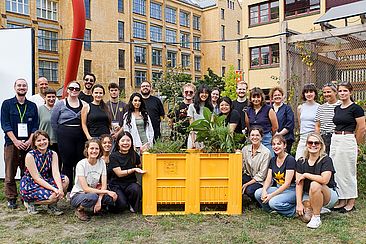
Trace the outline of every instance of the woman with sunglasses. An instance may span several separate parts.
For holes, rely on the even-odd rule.
[[[328,208],[332,208],[338,200],[338,195],[336,189],[336,183],[334,179],[335,171],[332,160],[325,152],[325,145],[321,136],[317,133],[311,133],[307,135],[306,143],[306,147],[304,151],[304,157],[302,157],[297,161],[296,168],[296,211],[298,215],[304,222],[308,222],[307,227],[315,229],[321,225],[320,214],[322,207]]]
[[[198,88],[194,98],[194,102],[193,103],[189,105],[187,114],[188,118],[189,116],[190,124],[199,119],[203,119],[203,113],[204,107],[208,108],[211,111],[213,111],[213,107],[211,103],[211,93],[209,87],[205,84],[201,84]],[[198,149],[203,147],[203,145],[195,142],[195,132],[192,131],[189,135],[187,144],[187,148],[190,149],[194,148],[198,148]]]
[[[92,138],[99,138],[103,134],[110,134],[111,126],[112,122],[111,121],[111,115],[109,109],[103,100],[103,96],[105,95],[105,89],[101,84],[97,84],[93,86],[91,90],[93,98],[92,102],[84,106],[81,112],[81,118],[82,128],[85,135],[88,140]]]
[[[338,94],[341,104],[335,108],[333,121],[336,127],[331,139],[330,156],[333,159],[335,168],[337,172],[335,179],[338,185],[339,201],[337,205],[332,209],[343,213],[347,213],[355,209],[355,201],[358,196],[357,181],[357,166],[356,168],[358,151],[357,144],[363,143],[365,132],[365,115],[363,109],[358,105],[354,103],[351,97],[353,89],[353,86],[348,82],[338,84]]]
[[[250,127],[259,126],[263,129],[264,133],[262,140],[262,144],[267,147],[270,151],[272,156],[274,155],[271,144],[272,134],[275,134],[278,129],[278,123],[276,115],[274,111],[270,106],[266,104],[265,96],[262,90],[258,87],[254,87],[254,88],[250,90],[250,94],[249,105],[247,109],[247,113]]]
[[[283,216],[290,217],[294,216],[295,212],[296,203],[295,180],[295,171],[296,161],[293,156],[289,155],[286,151],[286,141],[282,135],[275,135],[272,139],[272,148],[275,153],[275,157],[272,158],[269,165],[267,176],[262,188],[258,189],[255,193],[255,198],[266,212],[275,211]]]
[[[319,106],[316,113],[315,120],[315,132],[320,133],[324,141],[326,148],[325,152],[329,155],[330,150],[331,138],[335,128],[335,125],[333,121],[335,107],[342,103],[337,99],[337,89],[334,83],[330,82],[325,84],[322,89],[324,100],[325,98],[325,103]]]
[[[81,110],[86,103],[82,101],[78,98],[81,88],[80,83],[73,81],[69,83],[67,90],[67,97],[59,102],[55,105],[51,115],[51,124],[57,136],[57,142],[59,149],[59,153],[63,164],[62,173],[68,177],[70,181],[68,192],[70,192],[73,184],[74,172],[77,162],[83,158],[83,152],[85,141],[84,134],[81,125]]]
[[[286,152],[291,154],[292,145],[295,140],[294,133],[294,114],[292,108],[288,105],[284,103],[284,90],[280,87],[275,87],[271,89],[271,90],[269,95],[272,103],[272,107],[276,114],[278,122],[278,129],[275,135],[282,135],[286,140]]]
[[[302,100],[305,102],[297,107],[297,117],[299,125],[300,131],[300,137],[297,148],[295,158],[297,161],[299,158],[304,156],[304,151],[306,147],[306,139],[309,133],[315,132],[315,120],[316,112],[319,106],[319,105],[316,101],[318,94],[317,89],[313,83],[309,83],[304,85],[302,92]]]

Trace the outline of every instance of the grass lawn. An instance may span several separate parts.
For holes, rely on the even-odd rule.
[[[278,215],[265,213],[251,205],[249,210],[246,204],[243,214],[239,216],[209,215],[165,216],[158,216],[148,217],[132,213],[112,214],[93,217],[89,223],[81,222],[75,217],[69,204],[63,201],[58,205],[65,211],[64,215],[56,217],[43,213],[33,216],[28,215],[23,206],[16,210],[8,210],[3,193],[3,182],[0,181],[0,243],[140,243],[366,243],[366,200],[363,194],[357,201],[357,211],[344,215],[337,213],[333,213],[322,216],[322,226],[315,230],[308,229],[305,224],[296,218],[292,219],[285,218]]]

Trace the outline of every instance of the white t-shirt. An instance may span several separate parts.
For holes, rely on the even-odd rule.
[[[36,94],[32,96],[28,99],[33,102],[37,105],[37,109],[38,108],[43,105],[45,104],[45,100],[40,94]]]
[[[89,187],[96,188],[98,183],[101,182],[101,176],[107,174],[106,168],[106,164],[102,158],[98,159],[96,164],[95,165],[91,165],[86,158],[85,158],[78,162],[78,163],[76,167],[75,174],[75,184],[72,189],[70,196],[71,197],[77,193],[82,192],[84,192],[81,186],[79,181],[78,176],[84,176]]]

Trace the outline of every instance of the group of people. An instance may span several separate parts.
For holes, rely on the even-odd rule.
[[[16,96],[3,102],[1,110],[1,124],[5,134],[5,192],[9,208],[17,208],[17,191],[14,177],[19,166],[22,176],[20,187],[20,194],[29,213],[37,213],[37,205],[47,205],[48,212],[62,214],[55,203],[64,196],[68,197],[79,219],[88,220],[85,209],[90,208],[99,213],[102,208],[114,211],[128,209],[132,212],[140,212],[141,187],[135,175],[145,173],[141,168],[141,153],[152,147],[155,140],[160,137],[160,121],[165,115],[163,105],[159,98],[151,95],[152,88],[151,83],[144,81],[141,85],[140,93],[132,93],[127,104],[119,100],[120,88],[116,83],[110,83],[108,87],[110,100],[104,103],[105,89],[101,84],[96,84],[95,74],[85,74],[83,91],[79,82],[73,81],[68,84],[66,99],[57,100],[55,89],[48,88],[48,81],[42,76],[37,83],[39,93],[27,100],[25,96],[29,87],[24,79],[16,80],[14,86]],[[186,136],[187,148],[203,148],[204,144],[195,142],[195,132],[187,132],[188,124],[203,117],[204,107],[220,115],[226,115],[226,122],[232,133],[247,134],[250,142],[243,149],[243,192],[258,203],[265,210],[272,210],[287,216],[294,216],[296,212],[313,229],[320,225],[320,212],[330,209],[345,213],[353,211],[357,194],[356,164],[357,156],[357,144],[362,142],[365,131],[365,117],[363,109],[352,101],[352,85],[348,83],[326,83],[322,89],[325,103],[320,106],[317,102],[318,91],[314,84],[307,84],[303,87],[302,96],[304,103],[297,108],[297,120],[301,131],[295,157],[291,156],[291,149],[294,142],[295,117],[292,108],[284,102],[285,94],[281,87],[272,88],[270,92],[270,104],[266,104],[265,93],[258,87],[251,88],[247,99],[248,84],[242,81],[237,83],[237,100],[221,97],[219,88],[211,88],[204,84],[197,88],[190,82],[182,87],[183,100],[170,117],[172,124],[177,124],[177,131]]]

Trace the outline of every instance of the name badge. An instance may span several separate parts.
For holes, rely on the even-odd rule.
[[[28,133],[27,124],[25,123],[18,123],[18,137],[26,137],[26,138],[28,137]]]

